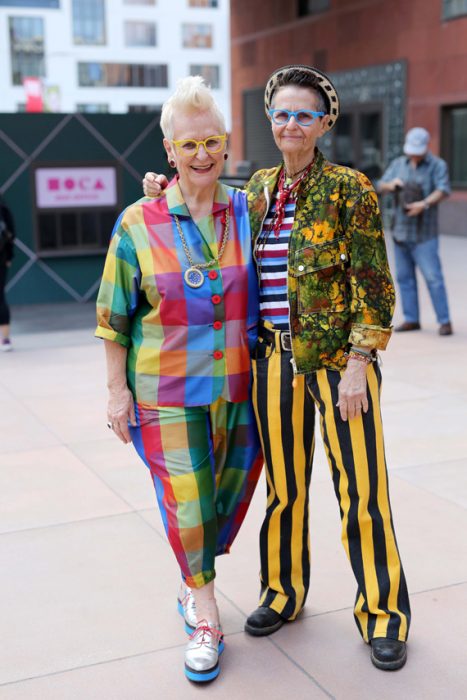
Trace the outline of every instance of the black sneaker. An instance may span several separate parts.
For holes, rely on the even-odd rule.
[[[374,638],[370,641],[371,649],[371,661],[376,667],[382,670],[397,670],[401,668],[405,665],[407,657],[407,650],[405,642],[393,639],[385,638]]]
[[[279,629],[287,620],[280,615],[280,614],[268,607],[259,607],[247,618],[244,628],[247,633],[253,636],[265,636],[273,633]]]

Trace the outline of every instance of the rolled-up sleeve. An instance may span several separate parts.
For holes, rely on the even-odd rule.
[[[116,342],[127,348],[131,343],[131,319],[136,307],[139,283],[141,277],[138,260],[134,244],[125,228],[124,217],[124,212],[116,222],[106,258],[101,282],[97,300],[97,327],[95,336]]]
[[[433,174],[434,189],[439,190],[448,195],[451,193],[451,189],[450,185],[448,169],[447,165],[445,161],[441,159],[437,159]]]
[[[347,229],[350,251],[349,282],[351,293],[350,304],[352,323],[349,339],[349,343],[375,349],[384,350],[392,333],[391,324],[395,303],[395,295],[393,282],[389,267],[380,212],[376,194],[372,189],[363,193],[352,209]]]

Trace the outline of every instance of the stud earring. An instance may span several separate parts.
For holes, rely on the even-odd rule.
[[[224,157],[223,155],[225,161],[227,160],[229,156],[228,157],[228,153],[224,153]]]
[[[176,167],[176,163],[174,159],[169,159],[169,161],[168,161],[171,168],[175,168]]]

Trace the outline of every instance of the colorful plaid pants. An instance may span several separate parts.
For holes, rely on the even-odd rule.
[[[342,520],[342,541],[357,582],[357,590],[354,612],[356,623],[365,641],[375,637],[386,637],[403,640],[407,638],[410,619],[410,607],[407,589],[394,532],[389,496],[380,409],[381,373],[375,362],[367,367],[368,412],[349,421],[343,421],[336,406],[341,372],[321,369],[308,375],[298,375],[296,389],[292,388],[291,352],[282,351],[277,332],[274,345],[258,342],[257,358],[253,363],[254,382],[253,397],[264,453],[267,488],[266,514],[260,533],[261,579],[263,590],[259,604],[271,608],[288,619],[294,619],[304,605],[310,582],[310,557],[308,515],[308,493],[311,476],[314,445],[314,408],[319,412],[321,430]]]
[[[263,463],[251,401],[232,403],[219,398],[210,406],[188,407],[160,407],[152,410],[136,405],[137,426],[130,428],[134,446],[138,453],[150,470],[155,487],[164,527],[186,583],[191,587],[201,587],[215,578],[215,556],[228,552],[244,518],[256,486]]]

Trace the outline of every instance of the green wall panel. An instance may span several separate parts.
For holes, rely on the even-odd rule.
[[[146,169],[167,172],[167,164],[157,113],[120,115],[0,114],[0,191],[14,216],[19,244],[16,248],[15,257],[9,276],[8,299],[12,304],[24,304],[72,301],[72,297],[54,276],[58,276],[82,300],[101,276],[104,258],[103,254],[85,254],[63,257],[38,257],[35,249],[32,165],[39,163],[71,162],[84,166],[97,161],[116,165],[121,177],[121,202],[122,208],[142,197],[141,179]],[[22,150],[28,160],[25,167],[23,158],[1,139],[2,132]],[[28,159],[36,152],[33,164]],[[83,119],[90,125],[90,130],[83,123]],[[111,144],[110,150],[105,142]]]

